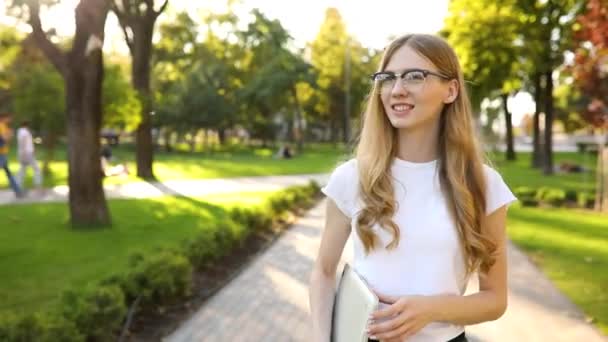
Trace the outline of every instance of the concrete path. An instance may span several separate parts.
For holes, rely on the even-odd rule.
[[[265,252],[256,258],[245,270],[207,302],[201,309],[173,333],[165,338],[164,342],[223,341],[310,341],[308,297],[308,277],[318,250],[324,219],[324,201],[313,209]],[[470,341],[511,342],[581,341],[590,342],[608,341],[595,328],[584,322],[582,313],[550,283],[548,279],[519,251],[511,243],[508,250],[510,287],[509,292],[510,299],[508,310],[498,321],[467,327]],[[349,239],[343,260],[352,260],[352,244]],[[478,287],[473,281],[469,287],[470,292]]]
[[[212,193],[246,191],[278,190],[285,187],[293,185],[307,184],[311,178],[322,184],[326,183],[329,174],[305,174],[303,175],[270,176],[258,177],[245,177],[220,179],[182,180],[162,182],[136,182],[119,185],[105,185],[104,187],[107,198],[153,198],[167,195],[200,196]],[[24,199],[16,199],[11,190],[0,190],[0,205],[27,203],[56,202],[66,202],[68,197],[68,187],[64,185],[45,190],[45,196],[37,196],[33,190]]]

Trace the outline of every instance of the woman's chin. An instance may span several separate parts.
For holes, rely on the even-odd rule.
[[[392,126],[399,129],[404,128],[409,128],[413,126],[414,122],[411,117],[408,116],[404,117],[398,117],[392,116],[390,119]]]

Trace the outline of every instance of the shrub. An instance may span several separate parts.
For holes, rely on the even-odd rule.
[[[245,227],[229,219],[218,223],[215,230],[214,239],[216,241],[219,254],[218,256],[222,256],[228,254],[231,250],[235,246],[242,242],[245,236]]]
[[[18,317],[5,315],[0,316],[0,341],[7,342],[53,342],[57,341],[74,342],[82,342],[86,340],[79,332],[74,324],[62,318],[55,314],[52,315],[48,314],[44,315],[38,314],[29,314]]]
[[[577,201],[578,205],[579,206],[583,208],[593,208],[595,203],[595,194],[587,192],[579,192],[577,197]]]
[[[308,185],[308,190],[309,188],[312,196],[317,195],[320,191],[321,187],[320,186],[315,180],[311,180]]]
[[[218,243],[215,238],[215,234],[216,226],[211,229],[204,230],[198,233],[196,237],[191,240],[188,240],[183,243],[185,253],[191,264],[196,267],[201,267],[217,259],[221,252],[219,248]]]
[[[539,202],[535,197],[518,197],[519,200],[522,206],[527,207],[534,207],[538,206]]]
[[[514,189],[514,193],[516,197],[520,198],[521,197],[535,197],[537,192],[537,190],[529,187],[521,186],[523,187],[518,187]]]
[[[540,202],[544,201],[546,194],[550,192],[553,189],[549,187],[542,187],[538,189],[535,196],[536,200]]]
[[[160,250],[156,253],[149,254],[144,257],[134,257],[132,267],[128,271],[126,278],[125,291],[131,299],[141,295],[143,302],[163,303],[167,301],[187,295],[190,291],[192,275],[192,266],[186,257],[170,250]]]
[[[551,189],[551,190],[545,193],[543,199],[543,201],[553,206],[560,206],[564,203],[566,198],[566,194],[564,190],[558,189]]]
[[[514,193],[515,195],[523,206],[536,206],[538,205],[538,201],[536,197],[537,190],[532,188],[526,187],[518,187],[514,189]]]
[[[272,216],[270,212],[261,208],[257,208],[253,209],[249,208],[242,208],[236,207],[230,210],[230,216],[232,220],[239,224],[244,226],[246,230],[259,231],[268,230],[272,225]]]
[[[314,201],[314,196],[313,189],[310,188],[310,186],[302,186],[300,187],[296,187],[289,190],[293,193],[295,205],[298,207],[307,207],[311,205]]]
[[[565,200],[571,202],[577,202],[578,198],[578,192],[574,190],[566,190],[565,193]]]
[[[280,216],[287,212],[291,208],[294,201],[294,196],[286,191],[282,191],[270,197],[268,201],[268,205],[271,211],[274,216]]]
[[[115,285],[100,285],[95,288],[89,288],[82,291],[78,291],[70,290],[65,292],[62,297],[62,313],[66,320],[74,323],[79,331],[86,335],[87,340],[104,341],[112,341],[123,320],[127,310],[125,303],[125,297],[121,288]]]
[[[561,206],[565,202],[566,198],[566,192],[562,189],[547,187],[542,187],[538,189],[535,198],[536,200],[541,202],[546,203],[552,206]]]

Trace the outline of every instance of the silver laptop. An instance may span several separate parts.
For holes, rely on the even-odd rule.
[[[370,314],[377,309],[379,301],[378,298],[368,286],[365,280],[360,276],[356,272],[349,264],[345,264],[339,283],[334,303],[332,322],[332,342],[367,342],[368,338],[366,331],[367,323]]]

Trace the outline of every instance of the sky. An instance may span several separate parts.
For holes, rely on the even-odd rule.
[[[293,36],[297,45],[302,46],[308,41],[313,40],[318,32],[325,15],[325,10],[329,7],[336,7],[341,14],[349,32],[353,35],[365,46],[376,48],[382,48],[387,42],[388,37],[413,32],[435,33],[442,27],[444,18],[447,13],[448,0],[376,0],[372,1],[356,0],[316,0],[294,1],[262,0],[242,0],[241,5],[237,5],[237,12],[244,15],[254,8],[259,8],[264,14],[273,19],[279,19],[282,24]],[[73,10],[79,0],[60,0],[59,4],[50,12],[43,15],[42,22],[44,26],[56,28],[59,34],[72,35],[74,28],[74,21],[66,19],[73,17]],[[170,0],[169,4],[172,10],[187,10],[193,12],[204,9],[220,12],[226,11],[226,0],[206,0],[202,1],[182,0]],[[115,17],[111,15],[108,19],[107,28],[109,40],[120,39],[120,31],[117,26]],[[162,0],[156,0],[158,5]],[[7,18],[0,19],[6,22]]]
[[[257,8],[271,19],[278,19],[294,38],[295,45],[302,47],[308,42],[314,40],[319,30],[325,15],[325,10],[329,7],[337,8],[341,14],[349,33],[365,46],[381,50],[388,42],[388,38],[406,33],[435,33],[442,28],[444,19],[447,14],[449,0],[331,0],[282,1],[278,0],[242,0],[234,12],[245,18],[250,9]],[[73,11],[79,0],[62,0],[49,12],[43,13],[42,22],[45,28],[55,28],[60,35],[72,35],[74,31]],[[202,10],[222,13],[226,11],[227,0],[169,0],[171,11],[187,10],[192,13],[193,19],[197,17],[196,12]],[[126,54],[127,50],[122,33],[114,15],[110,15],[106,24],[106,44],[105,48],[120,51]],[[513,115],[514,124],[518,125],[523,114],[534,111],[533,103],[528,93],[518,95],[508,102]],[[8,24],[16,24],[13,19],[0,12],[0,22]],[[0,11],[4,8],[3,4],[5,0],[0,0]],[[24,24],[24,30],[29,30],[28,26]],[[161,0],[154,0],[159,4]]]

